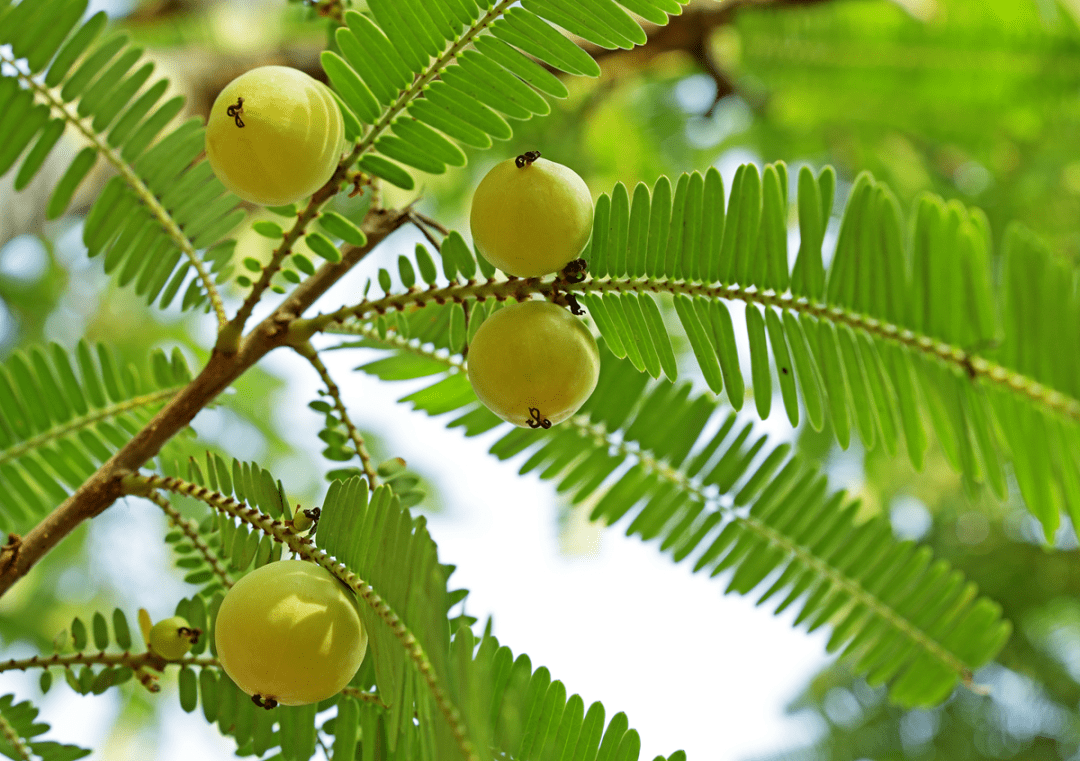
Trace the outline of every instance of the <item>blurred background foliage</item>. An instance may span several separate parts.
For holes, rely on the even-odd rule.
[[[470,190],[494,161],[536,147],[550,158],[575,167],[597,193],[715,164],[723,168],[747,160],[834,165],[839,173],[838,213],[853,176],[865,169],[889,183],[906,206],[924,190],[984,208],[998,239],[1008,221],[1021,221],[1047,240],[1059,255],[1076,264],[1080,255],[1080,0],[692,0],[685,13],[635,51],[594,51],[604,72],[600,79],[567,81],[571,94],[546,119],[516,124],[513,144],[471,154],[467,169],[419,179],[420,209],[452,228],[465,230]],[[865,759],[1074,759],[1080,751],[1080,567],[1072,527],[1065,527],[1057,547],[1047,549],[1014,499],[1001,504],[985,493],[972,498],[938,451],[916,478],[906,459],[835,448],[832,434],[802,430],[798,442],[808,456],[827,460],[837,482],[862,495],[866,514],[889,514],[899,536],[922,540],[1001,604],[1017,630],[996,664],[974,677],[990,694],[962,690],[936,711],[902,712],[886,704],[883,690],[853,678],[841,663],[816,676],[789,709],[818,718],[818,741],[783,758],[830,761]],[[181,346],[193,367],[201,366],[212,340],[201,321],[146,309],[130,292],[117,290],[83,254],[78,225],[105,177],[98,177],[73,215],[47,224],[40,215],[56,174],[19,195],[11,194],[9,177],[0,181],[0,354],[40,341],[108,340],[136,364],[153,346]],[[318,52],[328,43],[328,23],[302,2],[151,0],[107,4],[110,11],[189,98],[189,114],[203,114],[220,88],[239,72],[263,63],[286,63],[318,75]],[[48,651],[52,634],[89,606],[105,611],[122,602],[107,579],[89,589],[69,569],[87,567],[92,554],[85,527],[65,542],[4,600],[0,638]],[[263,399],[283,393],[284,381],[270,369],[255,369],[217,407],[199,416],[186,446],[195,451],[222,444],[235,456],[257,459],[284,474],[328,470],[310,441],[305,453],[279,419],[265,417]],[[119,548],[138,541],[122,512],[107,527]],[[309,503],[323,491],[316,479],[299,480],[293,502]],[[143,698],[132,697],[126,723],[153,710]],[[407,202],[416,197],[389,188],[385,203]],[[378,256],[363,264],[369,278],[384,263]],[[243,239],[244,256],[266,239]]]

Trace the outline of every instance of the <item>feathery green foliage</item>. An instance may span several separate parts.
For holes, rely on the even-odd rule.
[[[521,455],[520,473],[534,472],[591,514],[726,582],[725,591],[777,600],[776,613],[798,604],[796,624],[832,630],[828,645],[900,706],[935,707],[1000,652],[1012,630],[1000,607],[926,547],[895,539],[887,520],[862,516],[860,503],[829,486],[821,467],[754,429],[773,414],[775,388],[789,424],[831,429],[843,449],[855,432],[864,445],[922,466],[936,440],[972,496],[984,484],[1003,499],[1014,483],[1050,539],[1064,514],[1080,526],[1080,294],[1076,272],[1021,226],[1010,227],[996,250],[985,213],[923,194],[906,216],[892,190],[863,172],[848,191],[834,249],[827,242],[838,181],[833,168],[790,174],[778,163],[739,166],[728,189],[716,168],[613,189],[597,198],[586,280],[503,279],[459,234],[407,211],[430,241],[376,272],[380,298],[364,295],[340,330],[360,336],[333,347],[390,350],[356,369],[387,381],[432,380],[400,400],[473,436],[498,430],[490,452],[501,461]],[[110,175],[84,218],[86,254],[151,305],[207,308],[239,335],[267,287],[281,294],[363,256],[380,219],[379,180],[411,191],[427,175],[465,166],[469,152],[506,140],[571,93],[562,75],[598,77],[601,65],[564,32],[602,50],[630,49],[649,40],[641,21],[664,25],[686,0],[369,0],[364,11],[332,7],[330,46],[319,58],[343,109],[349,146],[332,186],[251,226],[278,246],[269,265],[248,257],[235,283],[251,291],[234,324],[216,287],[232,277],[236,229],[245,213],[200,158],[205,134],[198,118],[176,123],[184,106],[125,35],[106,35],[104,13],[84,19],[87,0],[0,0],[0,150],[0,175],[15,170],[15,189],[26,188],[64,139],[78,145],[45,210],[50,219],[70,211],[82,185],[104,167]],[[424,520],[409,510],[423,498],[418,479],[395,457],[375,467],[333,381],[299,330],[290,345],[319,369],[328,390],[308,406],[322,415],[323,456],[336,464],[315,532],[306,538],[281,481],[267,468],[210,453],[181,467],[166,452],[131,479],[169,516],[168,544],[193,591],[175,610],[207,634],[178,665],[179,701],[236,740],[239,754],[303,760],[332,740],[332,759],[637,759],[641,742],[622,712],[610,718],[496,639],[464,611],[465,590],[453,590]],[[70,355],[58,346],[12,354],[0,369],[0,510],[5,530],[26,531],[94,474],[192,377],[179,352],[152,354],[148,380],[83,342]],[[215,610],[234,579],[282,556],[284,547],[327,568],[358,593],[371,653],[345,692],[310,707],[259,709],[223,674],[214,657]],[[600,385],[576,418],[549,431],[509,428],[478,403],[464,372],[469,339],[504,299],[539,295],[584,308],[605,345]],[[80,694],[98,694],[135,676],[153,690],[158,677],[130,659],[131,633],[119,608],[111,618],[75,619],[60,643],[65,679]],[[78,758],[83,750],[34,741],[33,708],[0,698],[0,750],[13,757]],[[752,19],[742,24],[748,61],[788,53]],[[351,212],[326,200],[349,185],[371,189]],[[691,353],[707,393],[678,377]],[[222,329],[216,359],[238,353]],[[191,519],[192,499],[215,509]],[[185,496],[176,508],[162,494],[169,489]],[[302,239],[314,257],[292,249]]]
[[[488,149],[494,140],[509,140],[514,132],[509,120],[525,120],[550,113],[546,97],[566,98],[568,91],[542,64],[573,74],[597,77],[601,71],[593,59],[548,24],[556,24],[585,40],[606,48],[628,48],[647,41],[644,31],[628,12],[611,0],[591,0],[587,3],[527,2],[515,7],[507,0],[480,5],[474,0],[435,0],[423,3],[402,3],[381,0],[369,3],[370,15],[348,10],[335,35],[336,49],[323,52],[321,61],[335,90],[361,127],[361,148],[374,150],[360,157],[359,168],[404,189],[414,188],[414,178],[400,164],[435,175],[466,164],[461,145]],[[665,23],[668,14],[679,14],[682,3],[637,0],[620,4],[656,23]]]
[[[491,758],[494,751],[533,755],[557,740],[570,758],[592,761],[596,756],[605,713],[602,704],[594,703],[582,728],[578,696],[567,701],[565,689],[542,668],[533,675],[527,655],[514,661],[508,650],[486,634],[478,649],[467,624],[473,619],[449,617],[450,607],[466,597],[464,589],[449,594],[446,581],[454,568],[439,564],[435,546],[425,529],[423,518],[413,518],[386,485],[371,492],[364,479],[333,480],[325,499],[316,537],[319,546],[375,590],[374,607],[361,607],[373,655],[354,679],[350,690],[377,688],[378,701],[355,702],[353,695],[371,695],[349,691],[319,704],[319,709],[338,705],[338,720],[322,728],[348,744],[355,744],[357,723],[370,753],[376,736],[391,758],[440,759],[458,757],[461,744],[453,731],[465,726],[480,758]],[[217,722],[221,731],[234,736],[240,748],[260,754],[280,744],[284,758],[309,758],[315,707],[256,709],[217,668],[204,664],[198,674],[185,659],[179,674],[181,706],[190,713],[201,704],[206,719]],[[260,488],[259,465],[235,462],[229,468],[219,457],[207,456],[206,478],[193,462],[190,469],[199,482],[214,485],[215,500],[232,493],[270,511],[280,510],[280,501],[268,484]],[[212,619],[221,599],[221,589],[206,586],[200,594],[180,602],[175,612],[206,633],[192,650],[192,656],[213,648]],[[403,646],[401,625],[408,626],[405,642],[414,642],[432,657],[425,663],[454,700],[456,728],[444,722],[423,675]],[[627,730],[625,714],[611,720],[601,750],[608,744],[625,745],[624,753],[637,746],[637,733]],[[75,650],[82,650],[88,643],[86,627],[77,618],[70,629]],[[103,616],[94,616],[94,645],[102,649],[109,644]],[[91,690],[102,681],[100,674],[68,679],[82,691]],[[128,634],[121,612],[115,624],[118,642]],[[244,507],[245,520],[234,531],[257,526]]]
[[[148,84],[155,66],[148,62],[136,68],[144,52],[121,34],[99,40],[107,22],[103,11],[79,25],[87,0],[51,0],[36,3],[25,1],[4,10],[0,45],[11,44],[11,57],[0,57],[13,71],[0,80],[0,105],[6,116],[0,124],[0,175],[10,170],[28,145],[15,180],[15,189],[25,188],[64,135],[83,144],[54,190],[46,214],[52,219],[66,212],[79,186],[101,160],[115,173],[91,208],[83,230],[89,256],[104,255],[105,272],[116,272],[120,285],[134,283],[136,293],[165,308],[184,286],[183,308],[205,305],[212,285],[211,274],[223,275],[232,248],[215,246],[243,218],[235,197],[227,193],[205,164],[188,169],[204,147],[201,121],[191,119],[161,136],[183,109],[183,97],[161,101],[168,87],[167,79]]]
[[[486,634],[477,644],[469,668],[491,676],[479,698],[484,702],[493,731],[493,744],[505,757],[527,759],[558,759],[568,761],[596,761],[609,758],[638,759],[640,741],[637,731],[629,728],[627,716],[621,712],[606,720],[604,705],[596,701],[587,708],[579,694],[567,695],[567,689],[561,681],[554,679],[546,667],[534,668],[527,654],[515,657],[509,647],[499,645],[498,639]],[[456,649],[467,657],[474,644],[471,634],[463,629],[453,641]]]
[[[82,340],[71,354],[56,344],[10,355],[0,368],[0,487],[6,496],[0,502],[0,518],[4,532],[19,532],[37,522],[51,507],[63,500],[149,420],[151,416],[192,378],[183,356],[177,349],[169,357],[159,350],[151,355],[148,370],[121,365],[115,354],[102,344],[94,348]]]
[[[512,427],[490,449],[499,460],[529,454],[519,470],[551,481],[575,503],[593,504],[591,518],[610,524],[626,519],[626,534],[657,542],[677,563],[694,556],[694,569],[715,576],[732,571],[726,591],[747,594],[769,581],[758,604],[784,592],[777,614],[802,599],[796,624],[807,622],[810,631],[828,623],[834,630],[828,649],[844,649],[873,683],[891,682],[891,699],[907,706],[933,705],[946,698],[959,678],[965,680],[1001,648],[1011,629],[992,600],[976,597],[974,587],[910,542],[897,542],[882,519],[859,520],[858,502],[828,490],[826,478],[791,453],[791,444],[768,445],[768,435],[755,436],[752,423],[738,424],[735,412],[721,413],[715,401],[691,394],[691,385],[662,382],[648,388],[646,376],[607,355],[596,391],[572,423],[544,432]],[[451,372],[426,389],[404,397],[429,414],[443,414],[473,402],[447,391],[452,385],[464,397],[471,392],[461,372]],[[475,405],[447,424],[473,436],[504,424],[485,408]],[[360,368],[398,378],[414,359],[403,352]]]
[[[378,488],[370,497],[367,482],[354,478],[347,481],[333,481],[322,506],[323,512],[316,535],[317,544],[373,586],[384,600],[409,627],[431,659],[431,665],[440,680],[445,681],[449,672],[445,656],[449,649],[448,602],[445,569],[438,564],[435,545],[426,531],[423,518],[413,519],[387,487]],[[362,607],[362,616],[369,635],[379,693],[390,708],[387,740],[391,750],[405,733],[414,730],[412,719],[414,710],[433,714],[435,709],[418,673],[397,641],[394,632],[368,608]],[[420,743],[427,748],[435,743],[435,736],[420,737]],[[420,726],[420,733],[434,733],[433,723]]]
[[[989,227],[982,212],[923,195],[906,223],[890,190],[864,172],[854,183],[840,224],[836,250],[828,269],[822,263],[822,242],[835,185],[833,172],[800,169],[797,194],[800,246],[789,276],[787,265],[787,170],[781,163],[764,169],[745,164],[736,173],[726,211],[719,172],[681,176],[673,191],[667,177],[630,195],[621,185],[597,201],[594,236],[586,254],[592,276],[580,298],[614,352],[656,377],[676,378],[676,365],[654,292],[669,293],[707,385],[717,394],[725,387],[732,407],[743,406],[745,382],[729,302],[743,302],[754,398],[760,418],[769,417],[774,377],[778,378],[787,415],[794,426],[801,419],[794,388],[798,379],[808,420],[818,430],[827,420],[845,449],[853,428],[869,449],[879,442],[894,455],[903,441],[913,465],[920,468],[926,448],[928,419],[951,463],[971,484],[986,483],[1002,498],[1008,492],[1004,464],[1011,459],[1025,502],[1052,537],[1064,511],[1075,519],[1080,443],[1080,366],[1065,346],[1076,340],[1075,329],[1045,330],[1042,325],[1069,325],[1080,306],[1072,271],[1022,228],[1011,227],[1003,243],[1001,276],[994,278]]]

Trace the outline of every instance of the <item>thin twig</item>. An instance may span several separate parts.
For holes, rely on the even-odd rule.
[[[63,654],[56,653],[50,656],[35,656],[23,659],[12,659],[0,663],[0,673],[13,670],[24,671],[31,669],[46,669],[54,667],[70,668],[74,666],[85,665],[126,666],[136,670],[149,667],[159,671],[165,664],[173,664],[181,666],[220,666],[218,660],[210,656],[184,656],[178,659],[166,661],[159,656],[150,652],[134,653],[126,651],[120,653],[92,652],[83,652]]]
[[[384,709],[389,707],[383,702],[378,694],[361,690],[358,688],[348,686],[342,689],[342,694],[350,696],[363,702],[370,703]]]
[[[434,248],[441,254],[441,242],[433,236],[428,226],[421,220],[420,215],[413,213],[410,214],[410,219]]]
[[[185,518],[178,512],[164,496],[157,492],[153,492],[146,496],[164,511],[174,525],[179,528],[211,567],[227,589],[232,587],[234,583],[221,563],[218,557],[200,535],[195,522]]]
[[[327,387],[327,392],[334,401],[334,405],[340,419],[346,428],[369,484],[369,488],[374,491],[377,486],[377,473],[363,437],[349,416],[347,409],[342,399],[340,390],[315,348],[307,341],[302,341],[290,346],[311,364]]]
[[[414,210],[413,214],[422,224],[435,230],[444,236],[449,235],[451,231],[446,226],[434,219]]]
[[[355,160],[350,153],[350,157],[342,161],[328,181],[311,197],[306,207],[298,215],[291,229],[285,233],[282,241],[272,254],[270,260],[262,269],[259,279],[253,284],[250,292],[232,320],[220,331],[216,348],[226,353],[238,345],[247,321],[265,292],[270,287],[273,276],[280,270],[282,264],[311,222],[318,216],[323,205],[336,195],[346,175],[350,160]]]

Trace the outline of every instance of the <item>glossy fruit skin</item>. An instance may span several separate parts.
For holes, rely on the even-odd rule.
[[[187,620],[178,615],[158,622],[150,629],[148,640],[148,648],[155,654],[166,660],[177,660],[189,652],[193,644],[198,640],[199,632],[191,628]]]
[[[592,198],[585,181],[570,168],[543,158],[517,166],[517,160],[513,158],[499,163],[489,171],[475,190],[470,217],[472,234],[476,247],[488,261],[508,275],[520,277],[537,277],[560,271],[566,264],[578,257],[590,237],[593,220]]]
[[[469,346],[467,367],[468,377],[480,401],[503,420],[522,427],[537,427],[536,423],[543,420],[556,424],[570,417],[585,403],[596,387],[599,371],[599,355],[596,341],[584,323],[564,308],[545,301],[532,300],[506,306],[492,314],[479,328]]]
[[[275,206],[293,203],[313,193],[325,184],[337,167],[345,144],[344,125],[339,106],[326,86],[298,69],[280,66],[263,66],[244,73],[228,84],[217,97],[211,110],[206,129],[206,154],[214,173],[231,192],[252,203]],[[242,97],[240,109],[235,108]]]
[[[355,598],[330,572],[311,562],[285,559],[262,566],[240,579],[224,597],[215,621],[215,641],[218,658],[224,670],[244,693],[292,706],[314,703],[337,694],[354,676],[366,654],[368,638],[360,619]]]

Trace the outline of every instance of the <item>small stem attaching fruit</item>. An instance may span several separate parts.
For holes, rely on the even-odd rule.
[[[530,417],[527,421],[528,426],[533,429],[540,428],[548,429],[553,424],[546,418],[542,417],[538,408],[529,408]]]
[[[588,262],[583,258],[578,258],[568,263],[562,270],[561,275],[562,279],[569,283],[579,283],[585,281],[585,273],[588,268]]]
[[[258,707],[270,710],[278,706],[278,701],[271,697],[267,697],[265,698],[258,694],[252,695],[252,702]]]
[[[245,125],[241,117],[243,110],[243,103],[244,99],[238,96],[237,103],[228,107],[226,111],[228,116],[234,118],[236,126],[242,129]]]

